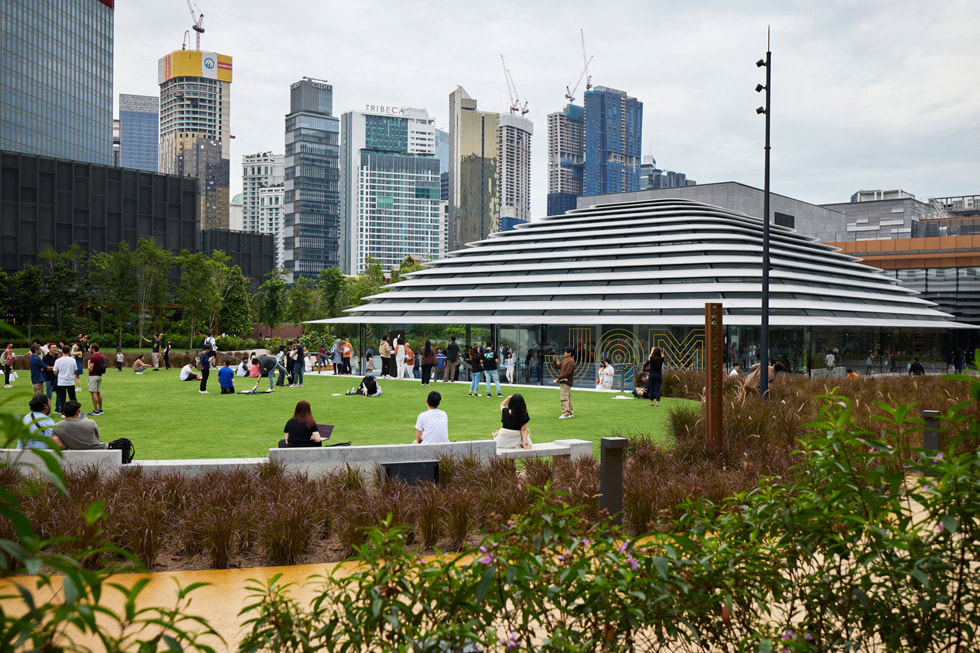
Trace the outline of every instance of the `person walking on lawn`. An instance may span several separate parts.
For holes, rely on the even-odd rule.
[[[567,419],[573,417],[573,408],[570,393],[571,388],[574,382],[574,376],[575,360],[573,356],[573,349],[570,347],[565,347],[559,370],[558,376],[555,380],[559,384],[561,408],[562,412],[558,419]]]

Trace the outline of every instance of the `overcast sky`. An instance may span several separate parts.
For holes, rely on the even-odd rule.
[[[400,1],[196,0],[206,28],[200,48],[233,56],[231,194],[241,191],[241,156],[270,149],[281,154],[289,85],[306,75],[327,80],[334,86],[334,115],[375,104],[426,108],[440,129],[448,130],[448,95],[461,84],[483,110],[506,112],[510,101],[499,55],[504,55],[522,101],[527,101],[533,123],[532,215],[546,214],[547,114],[563,109],[566,85],[574,85],[584,65],[579,30],[584,27],[592,84],[622,89],[643,102],[643,155],[654,155],[661,168],[683,172],[700,183],[732,181],[763,187],[764,119],[754,111],[765,99],[753,90],[766,76],[754,63],[765,56],[767,25],[772,29],[772,191],[815,203],[844,202],[858,189],[905,189],[920,198],[980,193],[980,4],[973,0],[825,0],[735,1],[589,0]],[[127,1],[115,3],[115,93],[158,95],[157,59],[180,46],[192,19],[185,0]],[[584,81],[574,96],[582,103]]]

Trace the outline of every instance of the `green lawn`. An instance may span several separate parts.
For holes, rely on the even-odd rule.
[[[263,457],[276,446],[298,400],[309,400],[318,423],[335,425],[331,442],[351,441],[354,445],[412,443],[416,415],[425,408],[425,397],[430,390],[438,390],[443,396],[441,407],[449,414],[450,436],[453,440],[489,439],[492,431],[500,427],[500,398],[483,395],[478,398],[468,397],[468,383],[420,385],[418,381],[380,380],[383,396],[372,398],[342,395],[360,378],[307,375],[304,388],[277,387],[273,394],[221,395],[215,370],[209,380],[209,394],[198,394],[198,383],[178,382],[178,369],[136,375],[131,371],[108,370],[103,384],[104,414],[96,417],[103,441],[127,436],[135,443],[138,459]],[[561,421],[557,385],[541,388],[517,387],[528,403],[532,441],[541,442],[572,438],[594,441],[597,454],[601,436],[642,434],[663,435],[665,408],[651,408],[646,400],[612,398],[619,394],[592,391],[590,386],[572,390],[575,418]],[[23,374],[12,389],[2,389],[0,411],[26,414],[30,388]],[[85,378],[79,398],[84,413],[93,409]],[[250,388],[254,380],[235,378],[236,391]],[[269,384],[264,378],[258,389],[265,390]],[[504,384],[501,389],[505,396],[512,390]],[[686,400],[665,399],[665,405]]]

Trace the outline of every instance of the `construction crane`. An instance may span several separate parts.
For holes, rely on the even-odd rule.
[[[511,102],[510,107],[510,113],[514,114],[518,112],[523,116],[529,112],[527,100],[522,105],[520,100],[519,95],[509,70],[507,69],[503,54],[500,56],[505,75]]]
[[[187,4],[191,14],[193,23],[192,29],[196,32],[196,50],[200,50],[200,42],[201,36],[205,31],[202,25],[204,17],[204,14],[198,11],[193,4],[192,0],[187,0]]]
[[[573,103],[575,99],[574,95],[583,78],[586,78],[586,90],[592,90],[591,77],[588,73],[589,66],[593,57],[586,58],[586,51],[584,39],[584,29],[580,29],[580,33],[582,46],[583,60],[584,64],[583,69],[578,79],[573,87],[566,86],[566,92],[565,96],[569,103]]]
[[[190,38],[190,30],[185,30],[182,43],[182,50],[186,50],[189,46]]]

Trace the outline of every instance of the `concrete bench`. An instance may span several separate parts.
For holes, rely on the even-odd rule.
[[[63,471],[89,469],[96,468],[101,475],[115,475],[122,466],[122,450],[100,449],[96,450],[63,450],[61,463]],[[0,456],[6,463],[20,466],[38,468],[45,468],[44,462],[30,449],[0,449]]]
[[[365,474],[371,474],[377,465],[388,463],[409,462],[438,459],[444,456],[476,457],[482,460],[488,460],[496,455],[496,443],[491,440],[475,440],[435,444],[405,444],[332,447],[300,447],[269,449],[269,460],[283,463],[288,472],[304,473],[312,477],[319,477],[349,465]]]
[[[239,469],[256,469],[269,462],[267,458],[222,458],[218,459],[180,459],[158,460],[135,460],[124,468],[139,468],[144,476],[162,476],[175,473],[190,477],[200,476],[209,471],[231,471]]]
[[[588,441],[577,439],[569,439],[565,440],[559,440],[549,443],[535,443],[530,450],[516,448],[496,449],[497,458],[512,459],[519,459],[545,457],[567,457],[571,459],[583,456],[591,457],[593,453],[593,444]]]

